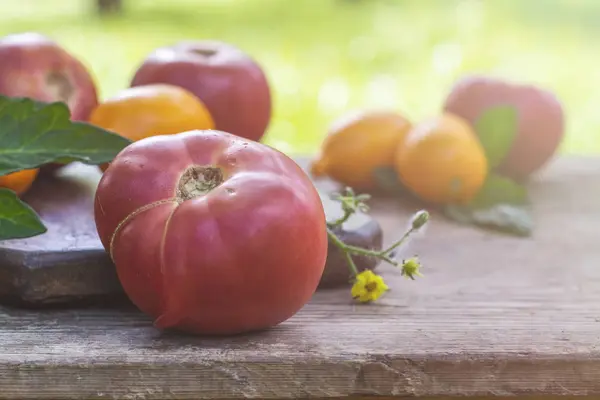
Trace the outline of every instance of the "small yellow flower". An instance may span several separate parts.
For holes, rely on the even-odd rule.
[[[417,257],[414,257],[407,260],[403,261],[402,268],[402,274],[408,278],[414,280],[415,276],[422,277],[420,271],[421,265]]]
[[[366,270],[359,273],[356,277],[355,283],[352,287],[351,292],[352,297],[364,303],[374,301],[384,294],[389,289],[382,277],[374,273],[370,270]]]

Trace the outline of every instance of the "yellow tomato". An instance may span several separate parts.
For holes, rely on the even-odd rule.
[[[11,189],[19,196],[23,195],[31,186],[35,180],[38,174],[39,169],[35,168],[33,169],[29,169],[17,171],[0,177],[0,187],[5,188]]]
[[[441,204],[458,203],[467,203],[476,195],[483,185],[487,177],[488,163],[483,147],[470,124],[462,118],[449,113],[445,113],[426,120],[414,126],[406,136],[405,140],[396,149],[396,171],[401,182],[409,189],[422,199],[429,202]]]
[[[410,122],[400,114],[389,111],[362,111],[348,114],[333,123],[322,145],[320,153],[312,162],[310,168],[311,175],[318,178],[326,176],[343,184],[358,189],[370,189],[375,187],[375,181],[373,175],[374,170],[381,167],[393,167],[396,148],[403,140],[411,126]]]

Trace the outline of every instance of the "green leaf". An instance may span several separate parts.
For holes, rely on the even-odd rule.
[[[4,188],[0,188],[0,240],[28,238],[34,236],[45,233],[47,229],[40,219],[36,212],[27,204],[20,200],[14,191]]]
[[[517,236],[527,237],[532,234],[534,223],[530,211],[528,207],[508,204],[498,204],[487,208],[473,209],[468,206],[450,205],[443,208],[444,214],[449,218],[463,224],[469,224],[478,226]]]
[[[518,127],[518,114],[516,108],[509,106],[498,106],[486,110],[474,123],[475,130],[484,148],[487,157],[490,171],[494,169],[503,161],[510,149],[516,136]]]
[[[490,174],[476,197],[467,205],[448,205],[443,208],[443,212],[447,217],[460,223],[475,225],[518,236],[531,236],[534,224],[530,209],[530,201],[526,187],[511,180],[496,174]]]
[[[87,123],[70,121],[70,113],[68,107],[63,102],[45,103],[26,98],[15,98],[0,96],[0,175],[5,175],[9,173],[24,169],[35,168],[47,163],[54,162],[66,163],[73,161],[78,161],[88,164],[100,164],[111,161],[124,148],[131,143],[129,139]]]
[[[526,187],[510,179],[494,173],[490,173],[487,178],[483,186],[475,197],[471,202],[470,208],[484,208],[503,203],[515,205],[529,205],[530,203],[528,192]]]

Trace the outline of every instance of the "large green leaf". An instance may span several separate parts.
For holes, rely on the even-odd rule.
[[[0,188],[0,240],[15,239],[25,238],[35,236],[46,232],[47,230],[37,214],[31,207],[19,199],[14,191],[4,188]]]
[[[494,169],[503,161],[510,149],[516,137],[518,126],[518,114],[516,109],[511,106],[497,106],[488,109],[476,120],[474,125],[477,134],[482,144],[487,157],[490,170]]]
[[[467,206],[453,205],[449,205],[443,208],[444,214],[449,218],[460,223],[473,225],[516,236],[528,237],[532,234],[533,226],[534,225],[532,216],[528,207],[509,204],[498,204],[483,208],[474,209]]]
[[[34,168],[50,162],[63,162],[78,161],[88,164],[100,164],[111,161],[121,150],[131,143],[129,139],[90,124],[70,121],[70,113],[68,108],[63,102],[47,103],[38,102],[28,98],[13,98],[0,96],[0,176],[23,169]]]
[[[491,173],[488,177],[482,188],[474,199],[467,205],[448,205],[443,208],[444,215],[460,223],[475,225],[518,236],[531,236],[534,224],[531,214],[529,197],[526,187],[505,177]]]
[[[493,173],[489,173],[483,186],[469,205],[473,208],[484,208],[499,204],[509,204],[521,206],[530,204],[530,201],[527,189],[524,185],[520,184],[509,178]]]

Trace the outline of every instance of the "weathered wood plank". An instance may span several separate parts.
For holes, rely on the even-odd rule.
[[[527,395],[525,396],[501,396],[469,397],[469,400],[576,400],[597,399],[597,396],[565,396],[559,395],[537,396],[531,396]],[[349,400],[383,400],[398,399],[394,397],[382,396],[350,396],[352,397],[338,398],[328,398],[328,400],[342,399]],[[451,396],[453,397],[445,396],[441,397],[435,396],[437,397],[421,397],[420,400],[456,400],[464,398],[462,397]],[[414,397],[405,397],[407,399]]]
[[[346,289],[320,290],[300,313],[274,330],[251,335],[224,339],[185,337],[154,330],[149,319],[132,310],[97,310],[29,312],[0,307],[0,399],[112,398],[125,399],[279,398],[365,396],[427,396],[600,395],[600,247],[597,240],[600,223],[600,158],[563,158],[552,164],[532,187],[537,225],[533,238],[524,239],[504,236],[452,223],[435,214],[425,236],[411,244],[408,255],[417,251],[426,267],[424,279],[409,283],[394,270],[380,268],[393,290],[378,305],[362,306],[352,304]],[[381,223],[389,243],[404,229],[407,218],[417,207],[388,200],[372,201],[373,214]]]
[[[114,267],[98,236],[93,215],[93,206],[95,191],[101,176],[100,170],[96,167],[74,163],[53,175],[40,176],[23,199],[41,216],[48,229],[45,234],[25,239],[5,240],[0,243],[0,305],[16,305],[29,308],[43,308],[50,305],[63,305],[100,304],[125,298]],[[383,232],[377,221],[365,214],[355,214],[341,227],[335,228],[336,234],[347,244],[374,249],[381,249]],[[326,266],[319,287],[338,287],[348,283],[348,268],[342,253],[333,244],[329,249]],[[339,204],[329,198],[329,193],[321,193],[327,220],[339,219],[343,213]],[[355,262],[359,270],[376,268],[378,260],[372,257],[355,257]]]

